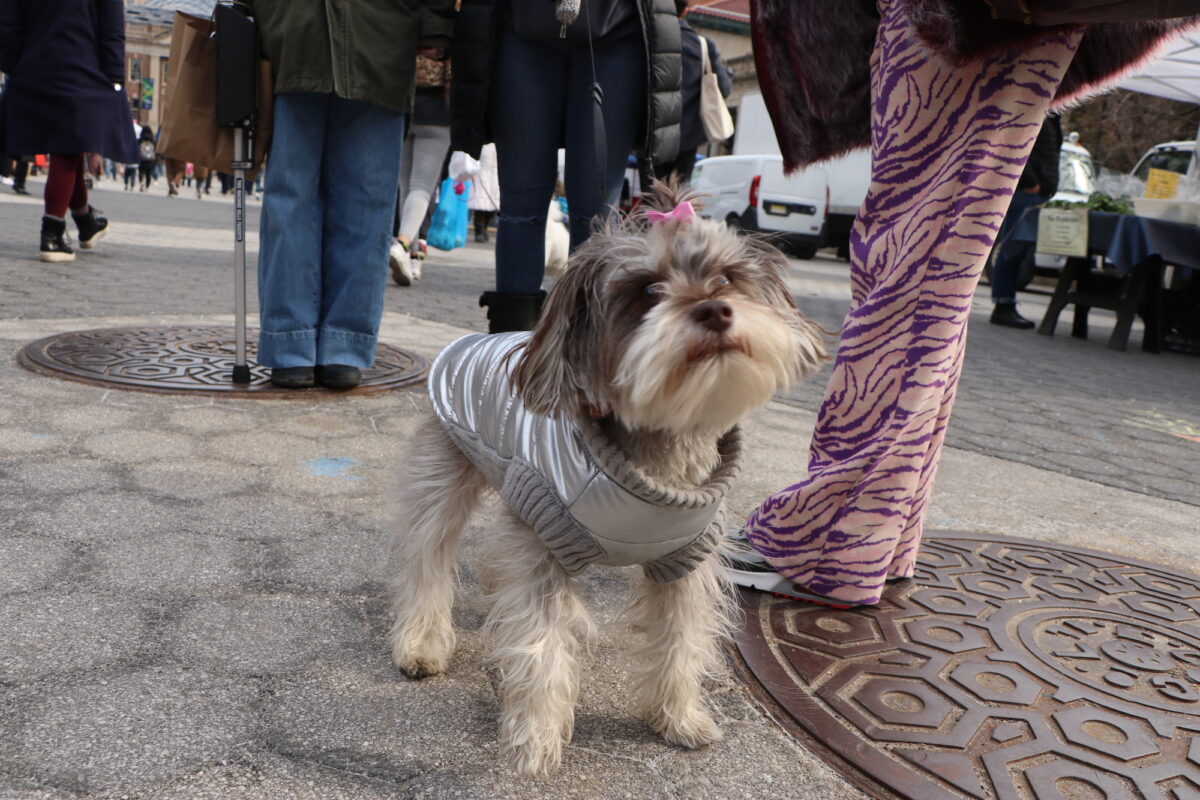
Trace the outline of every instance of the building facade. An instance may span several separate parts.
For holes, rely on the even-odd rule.
[[[199,16],[210,16],[216,0],[130,0],[125,7],[126,55],[126,89],[132,118],[158,132],[165,96],[172,29],[176,9]]]

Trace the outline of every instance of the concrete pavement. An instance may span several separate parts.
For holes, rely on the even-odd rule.
[[[839,800],[865,797],[790,738],[732,677],[711,687],[727,739],[703,752],[686,752],[665,744],[636,719],[628,690],[625,629],[618,620],[635,570],[591,571],[579,582],[602,632],[586,659],[575,736],[558,774],[540,782],[516,778],[506,767],[496,744],[496,696],[478,642],[484,610],[471,559],[493,516],[479,517],[466,536],[463,583],[455,613],[461,640],[448,675],[411,682],[391,666],[385,649],[384,546],[394,468],[427,402],[421,390],[308,402],[166,396],[109,390],[32,375],[12,360],[24,343],[58,332],[96,327],[230,322],[229,202],[97,191],[93,200],[113,218],[113,234],[73,264],[44,266],[35,259],[39,203],[0,189],[0,632],[0,800],[87,798],[804,798]],[[958,405],[929,518],[930,526],[1014,535],[1104,550],[1195,572],[1200,548],[1199,436],[1200,358],[1104,350],[1104,316],[1089,342],[996,329],[983,323],[990,305],[979,300]],[[389,287],[382,339],[428,356],[465,330],[483,327],[475,296],[489,285],[491,246],[434,255],[417,287]],[[748,465],[731,498],[734,514],[747,514],[764,495],[801,476],[823,382],[817,377],[750,419]],[[845,264],[822,259],[793,263],[789,280],[805,311],[834,328],[850,295]],[[1022,308],[1032,317],[1045,298],[1027,297]]]

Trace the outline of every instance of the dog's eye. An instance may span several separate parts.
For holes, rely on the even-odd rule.
[[[713,285],[716,287],[724,287],[730,285],[731,283],[730,279],[726,275],[721,275],[716,277],[713,281]]]
[[[660,283],[650,283],[645,286],[643,290],[644,297],[651,302],[656,302],[662,298],[664,290]]]

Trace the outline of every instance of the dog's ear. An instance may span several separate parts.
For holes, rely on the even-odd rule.
[[[592,256],[598,251],[585,245],[573,254],[564,273],[559,277],[549,294],[540,319],[527,346],[519,357],[513,371],[514,386],[526,407],[535,413],[554,416],[562,412],[573,413],[591,396],[590,375],[594,374],[598,328],[596,317],[600,303],[599,286],[603,271],[601,260]]]

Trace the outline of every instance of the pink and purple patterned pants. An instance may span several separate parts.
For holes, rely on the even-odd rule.
[[[781,573],[814,592],[856,604],[877,603],[886,580],[911,576],[930,494],[961,368],[972,296],[1015,187],[1059,83],[1077,48],[1082,30],[1049,32],[1038,45],[955,65],[929,52],[913,32],[902,1],[885,0],[872,59],[872,183],[851,237],[852,296],[835,365],[811,443],[808,478],[769,497],[749,519],[745,529],[753,545]]]

